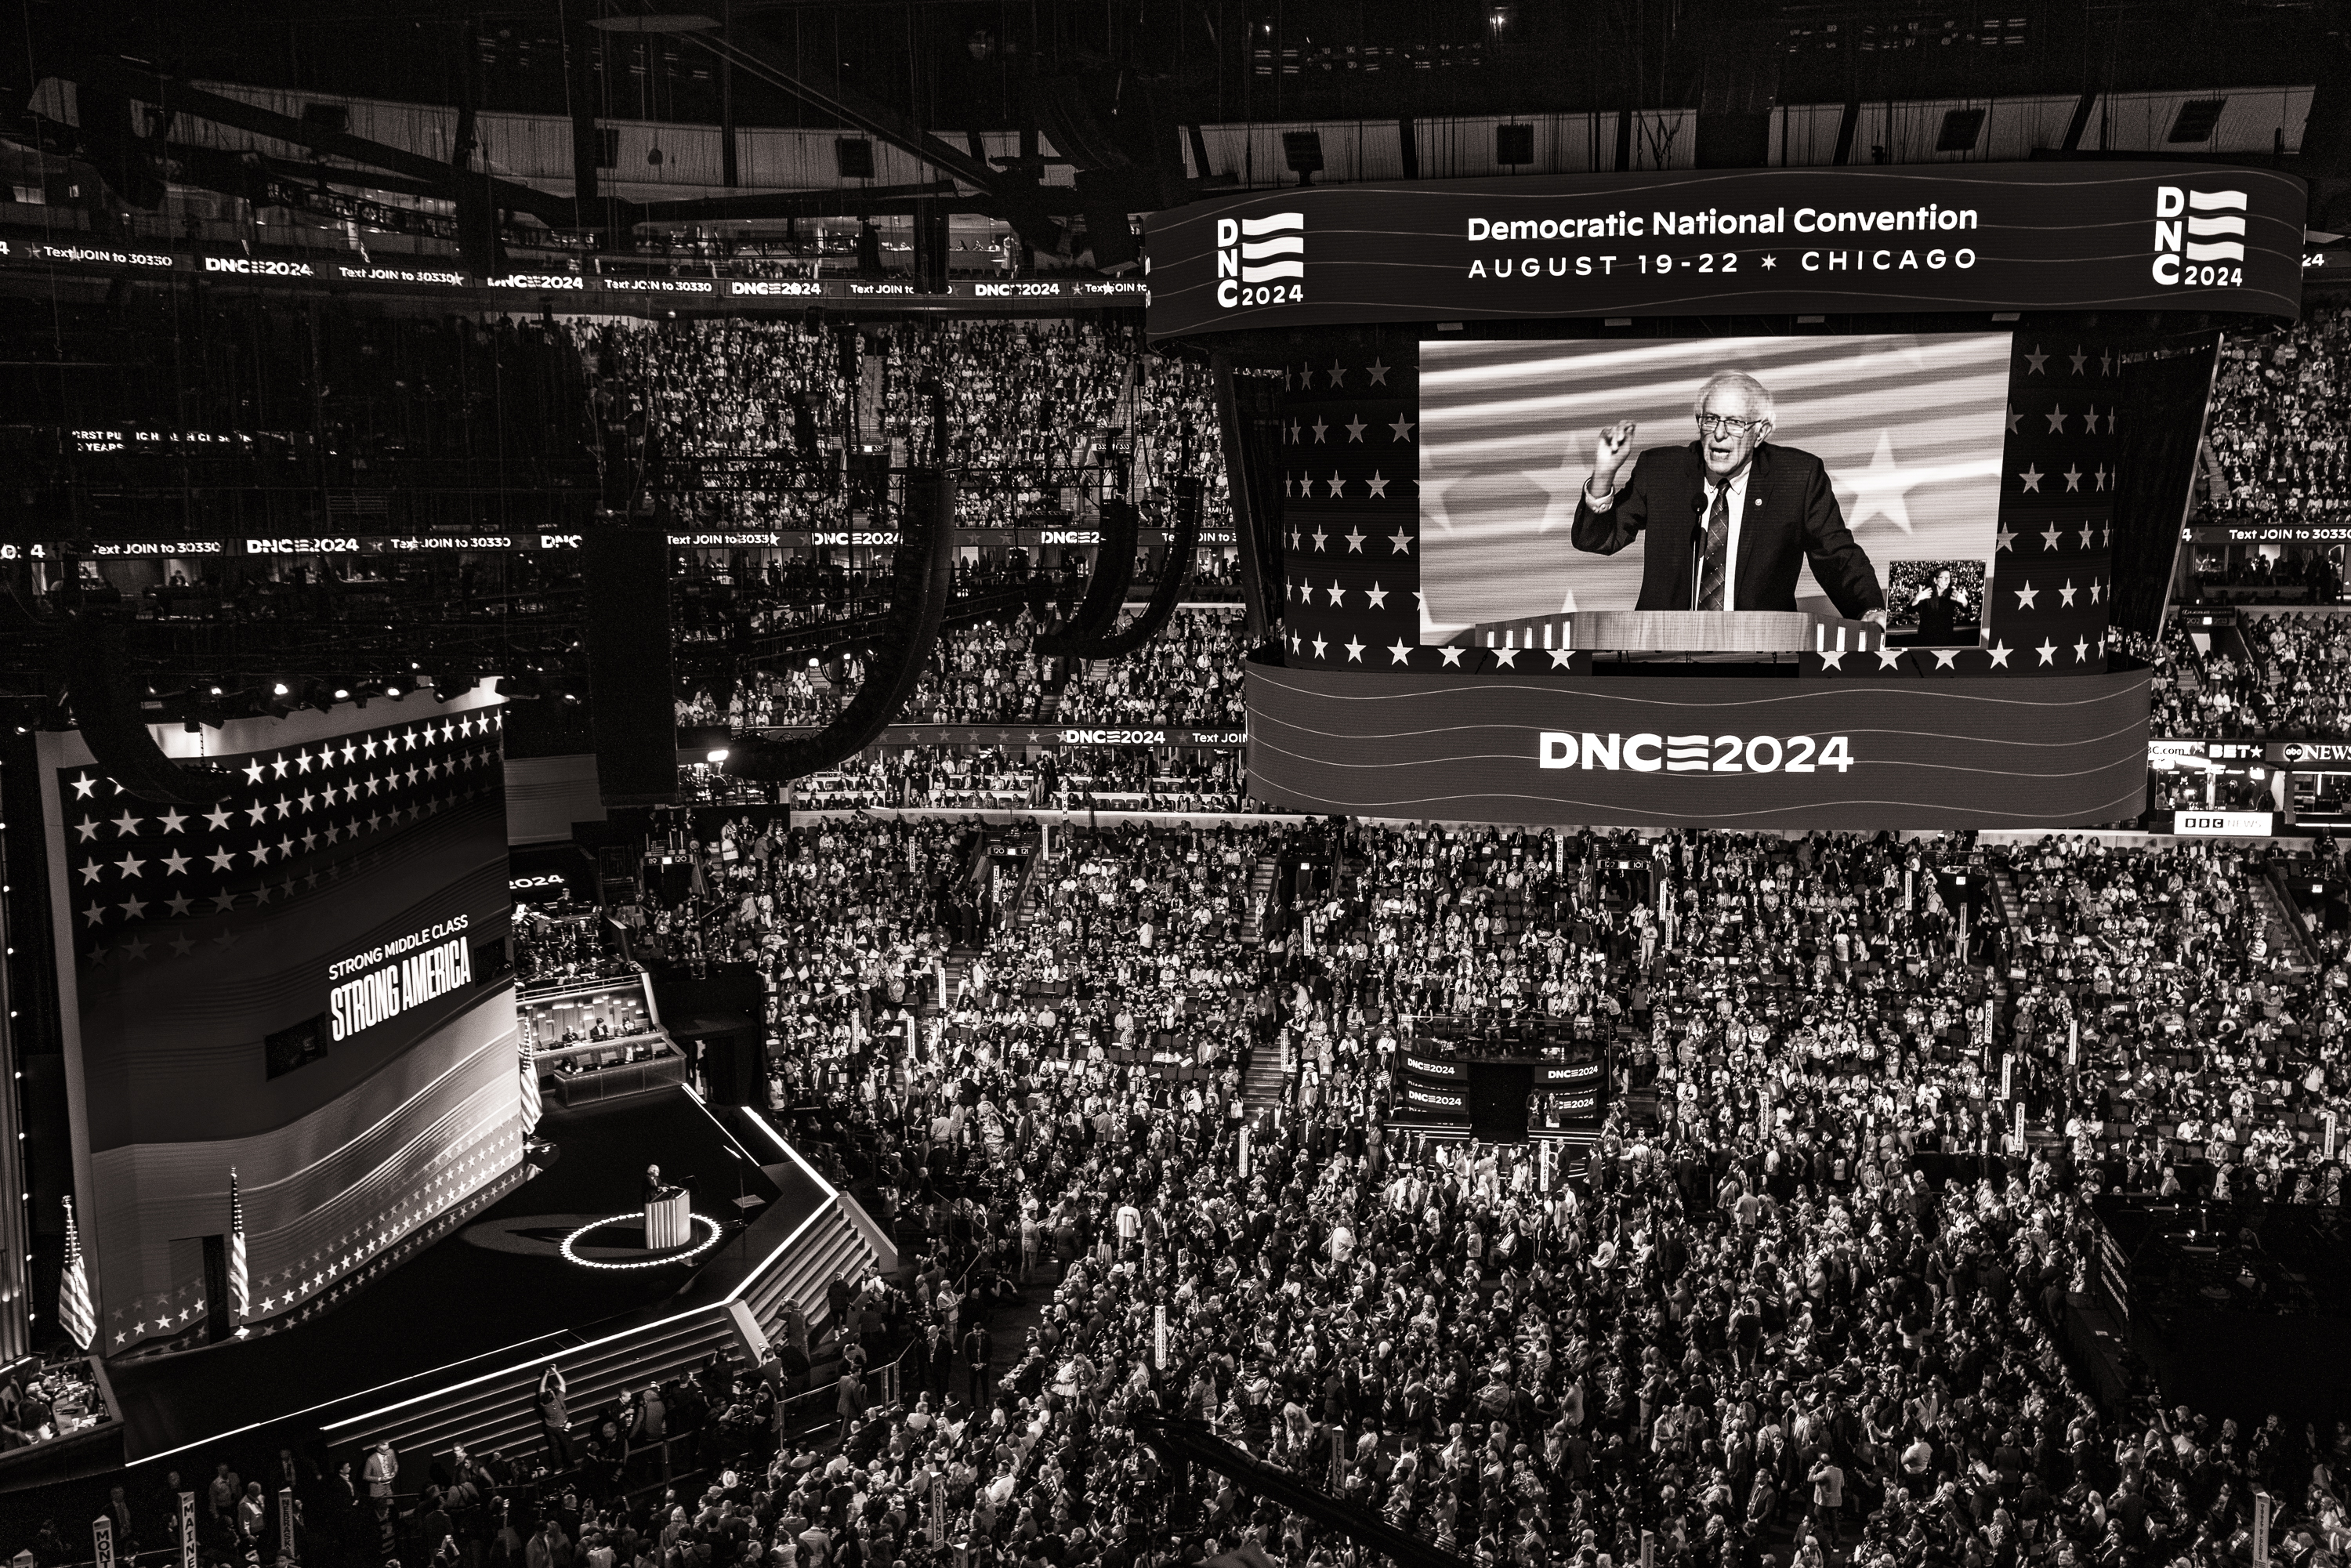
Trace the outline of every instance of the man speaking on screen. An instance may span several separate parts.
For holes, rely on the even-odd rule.
[[[1637,610],[1792,611],[1800,558],[1809,559],[1815,579],[1844,617],[1886,622],[1885,597],[1876,569],[1846,528],[1822,460],[1804,451],[1767,443],[1774,426],[1774,402],[1767,388],[1745,372],[1722,371],[1704,382],[1695,406],[1699,437],[1685,445],[1654,447],[1641,454],[1620,481],[1637,426],[1627,421],[1600,431],[1596,464],[1579,497],[1571,539],[1578,551],[1614,555],[1647,531],[1650,535]]]

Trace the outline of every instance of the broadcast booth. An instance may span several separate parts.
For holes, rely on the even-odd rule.
[[[2053,162],[1967,168],[1709,171],[1296,187],[1195,204],[1153,220],[1149,332],[1213,358],[1251,627],[1249,767],[1253,793],[1277,807],[1379,818],[1737,827],[2068,827],[2125,822],[2146,808],[2149,673],[2113,634],[2154,632],[2168,600],[2218,351],[2229,335],[2295,319],[2300,308],[2304,187],[2273,171],[2146,162]]]

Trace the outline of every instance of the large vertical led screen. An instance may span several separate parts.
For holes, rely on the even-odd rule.
[[[200,1331],[206,1291],[205,1243],[230,1229],[229,1174],[235,1171],[245,1219],[254,1322],[303,1311],[324,1291],[390,1256],[400,1237],[511,1170],[519,1155],[500,713],[486,688],[443,705],[425,698],[237,722],[196,735],[157,729],[157,739],[189,762],[227,771],[235,788],[210,807],[159,805],[127,792],[93,762],[78,734],[45,737],[53,890],[79,1191],[110,1354]]]

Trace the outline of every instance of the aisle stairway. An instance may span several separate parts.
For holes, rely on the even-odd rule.
[[[2293,972],[2306,972],[2315,967],[2314,956],[2300,922],[2287,904],[2272,877],[2266,875],[2252,878],[2251,910],[2261,919],[2273,962],[2280,967]]]
[[[1260,858],[1251,868],[1248,898],[1248,915],[1243,929],[1244,944],[1257,945],[1262,942],[1264,933],[1260,911],[1270,911],[1272,891],[1279,869],[1277,861]]]
[[[1244,1082],[1242,1095],[1244,1103],[1253,1110],[1260,1106],[1280,1104],[1283,1099],[1284,1077],[1280,1063],[1280,1050],[1278,1044],[1270,1044],[1253,1055],[1249,1071]]]

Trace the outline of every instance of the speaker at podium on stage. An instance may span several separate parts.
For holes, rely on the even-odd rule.
[[[1835,338],[1753,337],[1593,343],[1464,340],[1424,345],[1421,376],[1422,643],[1661,653],[1874,653],[1884,644],[1965,645],[1981,608],[2000,503],[2011,342],[2001,333],[1886,333]]]
[[[682,1186],[664,1182],[658,1164],[648,1165],[643,1183],[644,1228],[647,1250],[667,1251],[688,1245],[691,1238],[690,1194]]]

